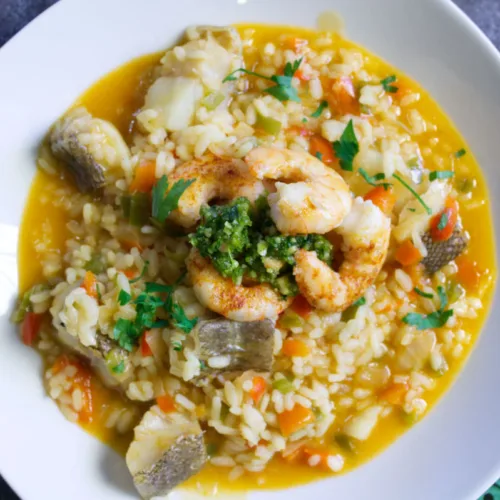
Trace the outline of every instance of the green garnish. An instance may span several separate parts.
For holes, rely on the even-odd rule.
[[[448,223],[449,219],[448,213],[445,210],[441,215],[437,225],[437,229],[441,231],[445,228]]]
[[[355,318],[357,312],[360,306],[361,306],[367,303],[365,297],[361,297],[353,303],[346,309],[342,312],[341,321],[345,322],[349,321]]]
[[[355,301],[352,305],[353,306],[359,307],[366,304],[366,299],[364,296]]]
[[[125,364],[123,360],[115,366],[113,367],[112,368],[112,372],[118,374],[120,374],[124,372],[125,368]]]
[[[38,293],[49,288],[46,284],[37,284],[30,289],[23,293],[20,297],[17,305],[11,316],[11,321],[15,323],[21,323],[24,319],[27,313],[32,311],[31,297],[34,293]]]
[[[164,304],[165,311],[169,314],[173,326],[181,330],[185,333],[189,333],[196,325],[198,321],[198,318],[189,319],[186,315],[184,310],[178,303],[173,300],[173,294],[169,293]]]
[[[135,193],[131,195],[122,197],[121,202],[123,212],[125,217],[131,224],[139,227],[147,224],[150,216],[150,205],[149,196],[145,193]]]
[[[408,208],[409,211],[413,213],[417,212],[416,211],[416,209],[414,208]]]
[[[359,168],[358,171],[367,183],[373,186],[377,187],[378,186],[382,186],[386,191],[390,186],[391,188],[391,183],[379,183],[377,182],[385,179],[385,174],[383,173],[378,173],[372,176],[369,175],[363,168]]]
[[[416,157],[413,157],[409,160],[407,162],[408,167],[411,169],[420,168],[420,160],[418,156],[414,156]]]
[[[318,158],[321,162],[322,160],[323,154],[321,152],[317,151],[315,154],[316,158]]]
[[[172,344],[173,350],[178,352],[182,351],[182,344],[178,341],[173,341]]]
[[[133,279],[129,280],[129,284],[133,284],[137,282],[143,278],[149,266],[149,261],[145,261],[142,269],[140,275]]]
[[[304,117],[301,121],[302,123],[306,124],[308,121],[308,119]]]
[[[408,325],[414,326],[419,330],[423,330],[433,328],[439,328],[445,325],[447,321],[453,314],[453,309],[444,310],[448,303],[448,300],[444,289],[442,286],[438,286],[437,293],[440,300],[440,306],[438,310],[432,313],[425,315],[417,313],[409,313],[401,320]]]
[[[85,266],[85,269],[97,275],[103,272],[106,268],[106,266],[103,258],[101,254],[94,254],[90,260],[89,260]]]
[[[457,158],[457,159],[462,157],[468,152],[463,148],[460,149],[454,153],[455,158]]]
[[[355,448],[353,443],[350,437],[345,434],[341,433],[337,433],[334,438],[335,441],[338,446],[344,450],[350,452],[354,452]]]
[[[433,181],[437,179],[445,179],[450,178],[454,176],[454,172],[450,171],[431,171],[429,175],[429,181]]]
[[[118,296],[118,301],[121,306],[123,306],[127,304],[131,301],[131,296],[129,293],[122,289],[119,293]]]
[[[184,192],[197,179],[184,180],[186,179],[181,179],[174,183],[174,184],[170,190],[168,190],[168,181],[167,176],[163,175],[152,189],[152,217],[162,224],[167,218],[172,211],[176,209],[180,198]]]
[[[222,276],[232,279],[235,283],[240,284],[245,276],[255,282],[267,282],[285,296],[293,296],[299,292],[292,271],[295,264],[294,255],[299,248],[315,252],[321,260],[330,263],[333,247],[324,236],[313,234],[292,236],[279,234],[275,225],[270,216],[270,209],[265,197],[259,198],[254,209],[248,199],[241,197],[226,205],[205,206],[201,210],[202,220],[196,231],[189,237],[191,244],[198,249],[202,256],[210,259],[213,265]]]
[[[300,103],[300,99],[295,88],[292,85],[292,78],[302,62],[303,58],[300,58],[292,63],[288,62],[285,66],[283,75],[274,75],[270,77],[242,68],[237,69],[228,75],[223,79],[223,83],[228,81],[232,81],[237,79],[235,75],[240,72],[270,81],[276,84],[263,90],[282,102],[290,100]]]
[[[319,118],[324,110],[325,109],[328,107],[328,103],[326,100],[322,100],[317,109],[311,114],[311,117],[315,118]]]
[[[418,288],[416,287],[412,290],[416,293],[421,296],[425,298],[431,299],[435,296],[433,294],[424,292]]]
[[[342,134],[339,140],[333,142],[333,146],[336,157],[340,160],[340,167],[344,170],[349,171],[353,171],[353,162],[354,158],[359,151],[359,145],[354,131],[353,120],[351,119]]]
[[[272,387],[277,390],[283,394],[286,394],[290,392],[294,389],[292,382],[285,378],[284,378],[273,381],[272,386]]]
[[[394,83],[397,79],[396,75],[392,75],[387,77],[380,81],[381,84],[386,92],[392,93],[396,93],[398,91],[398,87],[390,84]]]
[[[267,133],[274,136],[278,135],[281,130],[282,125],[280,121],[268,116],[264,116],[257,112],[256,126],[262,129]]]
[[[409,184],[406,183],[399,175],[394,173],[393,177],[397,180],[407,189],[411,192],[426,211],[428,215],[432,215],[432,211],[430,208]]]

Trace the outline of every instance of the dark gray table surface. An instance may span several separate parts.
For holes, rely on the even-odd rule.
[[[37,15],[56,2],[58,0],[0,0],[0,47]],[[500,50],[500,0],[454,0],[479,26]],[[18,498],[3,480],[0,475],[0,500],[18,500]],[[39,499],[46,497],[41,491]],[[493,500],[493,495],[490,495],[489,499]],[[29,471],[27,471],[27,479],[29,476]],[[485,495],[485,500],[489,496]]]

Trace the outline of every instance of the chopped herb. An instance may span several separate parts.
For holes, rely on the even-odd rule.
[[[445,210],[441,215],[437,225],[437,229],[441,231],[445,228],[448,223],[449,219],[448,213]]]
[[[188,179],[190,180],[180,179],[174,184],[170,190],[168,190],[168,181],[167,176],[163,175],[152,189],[152,217],[163,224],[171,212],[177,208],[179,200],[183,193],[197,179]]]
[[[466,153],[467,151],[463,148],[461,148],[461,149],[455,152],[454,155],[456,159],[463,157]]]
[[[438,285],[437,289],[437,293],[440,300],[440,305],[439,312],[442,312],[447,305],[448,304],[448,300],[444,287]]]
[[[173,341],[172,344],[173,350],[178,352],[182,351],[182,344],[178,341]]]
[[[430,208],[416,192],[412,187],[408,184],[397,174],[393,174],[393,177],[398,180],[401,184],[411,192],[426,211],[428,215],[432,215],[432,211]]]
[[[130,197],[129,214],[128,219],[131,224],[140,227],[146,224],[150,217],[151,206],[148,194],[146,193],[135,193]]]
[[[304,118],[300,121],[305,124],[306,123],[308,122],[308,119],[306,118]]]
[[[463,193],[467,194],[473,191],[474,188],[476,187],[477,183],[476,179],[466,178],[465,178],[460,181],[458,185],[458,189]]]
[[[131,301],[131,296],[129,293],[122,289],[119,293],[118,296],[118,301],[121,306],[123,306],[127,304]]]
[[[145,261],[141,272],[139,276],[133,279],[129,280],[129,283],[133,284],[137,282],[144,277],[145,273],[146,273],[149,266],[149,261]]]
[[[102,299],[102,295],[100,289],[100,284],[98,283],[96,283],[96,292],[98,300],[101,301]]]
[[[378,173],[372,176],[369,175],[363,168],[359,168],[358,171],[367,183],[371,185],[376,187],[379,186],[383,186],[386,191],[392,185],[389,183],[380,183],[376,182],[385,179],[385,174],[383,173]]]
[[[413,213],[417,211],[416,210],[415,208],[408,208],[409,211]]]
[[[236,80],[236,73],[243,73],[270,81],[276,84],[263,90],[264,92],[269,94],[281,101],[286,101],[291,100],[296,102],[300,102],[300,99],[295,88],[292,85],[292,78],[302,62],[303,58],[300,58],[292,63],[288,62],[285,66],[283,75],[274,75],[270,77],[242,68],[237,69],[224,78],[223,82]]]
[[[380,81],[381,84],[386,92],[392,93],[396,93],[398,91],[398,87],[390,84],[394,83],[397,79],[395,75],[392,75],[387,77]]]
[[[318,158],[321,162],[322,160],[323,154],[321,152],[317,151],[315,154],[316,158]]]
[[[204,361],[202,360],[199,361],[200,367],[201,371],[202,370],[206,369],[206,365]],[[222,415],[223,412],[222,411],[223,405],[221,408],[221,419],[223,418]],[[226,404],[227,410],[229,409]],[[224,406],[224,403],[223,404]]]
[[[112,368],[112,372],[118,374],[120,374],[124,372],[125,368],[125,364],[123,360],[115,366],[113,367]]]
[[[359,307],[366,304],[366,299],[364,296],[355,301],[352,305],[353,306]]]
[[[435,296],[433,294],[424,292],[418,288],[416,287],[412,290],[416,293],[421,296],[425,298],[431,299]]]
[[[311,117],[315,118],[319,118],[324,110],[328,107],[328,102],[325,100],[323,100],[318,107],[312,114]]]
[[[113,330],[113,337],[123,349],[131,352],[136,344],[140,336],[140,333],[132,321],[127,319],[119,318],[116,323]]]
[[[445,290],[442,286],[438,286],[437,293],[440,300],[440,306],[438,310],[427,315],[416,313],[409,313],[401,320],[408,325],[414,326],[419,330],[423,330],[433,328],[439,328],[445,325],[447,321],[454,313],[453,309],[444,310],[448,303],[448,301]]]
[[[101,254],[94,254],[90,260],[86,263],[85,268],[87,270],[92,272],[97,275],[101,273],[105,270],[106,266],[103,258]]]
[[[276,380],[272,383],[272,387],[282,393],[282,394],[286,394],[290,392],[294,389],[294,387],[291,381],[285,378],[280,379]]]
[[[173,294],[169,294],[164,304],[164,308],[171,318],[173,326],[180,329],[185,333],[190,333],[192,329],[197,325],[198,318],[189,319],[186,315],[184,310],[178,303],[174,301]]]
[[[344,450],[352,453],[356,450],[355,449],[354,445],[350,437],[345,434],[341,433],[337,433],[334,438],[337,445]]]
[[[408,167],[411,169],[416,168],[420,168],[420,160],[418,156],[414,156],[416,157],[413,157],[409,160],[407,162]]]
[[[433,181],[437,179],[445,179],[450,178],[454,176],[454,172],[450,171],[431,171],[429,175],[429,181]]]
[[[336,156],[340,161],[340,167],[344,170],[349,171],[353,171],[353,162],[354,158],[359,151],[359,145],[354,130],[352,118],[341,135],[340,140],[334,141],[333,146]]]

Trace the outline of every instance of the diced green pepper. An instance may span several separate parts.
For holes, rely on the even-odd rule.
[[[447,290],[447,294],[449,302],[452,303],[456,302],[465,295],[466,292],[463,286],[456,282],[456,281],[453,280],[448,283]]]
[[[303,323],[302,318],[297,313],[290,309],[287,309],[279,321],[279,326],[287,329],[301,327]]]
[[[130,215],[131,197],[130,195],[125,195],[121,197],[120,202],[123,214],[126,219],[129,219]]]
[[[283,379],[276,380],[272,383],[273,388],[277,390],[283,394],[286,394],[290,392],[294,389],[292,382],[285,378],[281,378]]]
[[[136,193],[131,196],[129,220],[132,225],[141,226],[147,223],[150,217],[150,213],[151,203],[147,194],[145,193]]]
[[[103,256],[100,254],[94,254],[89,262],[85,265],[85,269],[94,273],[94,274],[98,274],[102,273],[106,269],[106,265]]]
[[[278,135],[281,130],[281,126],[282,126],[281,122],[271,117],[266,117],[257,112],[256,126],[262,129],[267,133],[271,135]]]
[[[15,323],[21,323],[24,319],[27,313],[32,310],[31,301],[31,296],[36,293],[49,289],[48,285],[42,284],[37,284],[30,289],[25,292],[20,298],[17,306],[13,312],[11,317],[11,321]]]
[[[344,450],[350,452],[354,452],[355,448],[352,440],[350,437],[343,433],[337,433],[334,438],[337,445]]]
[[[461,179],[458,183],[458,187],[459,191],[465,194],[467,194],[473,191],[477,184],[476,179],[466,177],[466,178]]]

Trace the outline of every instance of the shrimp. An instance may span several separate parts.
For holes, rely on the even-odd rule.
[[[311,305],[319,309],[331,312],[338,312],[344,310],[363,295],[366,290],[373,282],[381,270],[387,255],[391,229],[390,220],[381,210],[370,201],[366,201],[359,197],[354,202],[350,212],[336,231],[343,239],[342,250],[344,254],[344,260],[337,273],[317,257],[315,252],[299,250],[295,253],[296,265],[294,269],[294,274],[300,291]]]
[[[311,233],[324,234],[336,228],[342,221],[351,209],[352,199],[350,189],[341,176],[332,169],[328,168],[319,160],[308,153],[289,150],[259,147],[254,149],[246,156],[245,160],[249,167],[250,173],[259,179],[283,180],[275,183],[276,192],[269,195],[268,200],[271,211],[271,216],[280,232],[286,234],[307,234]]]
[[[197,249],[193,248],[186,262],[189,275],[193,284],[194,293],[202,305],[227,318],[236,321],[246,322],[277,318],[291,303],[291,299],[285,299],[268,284],[260,284],[253,286],[236,285],[230,278],[225,278],[220,275],[210,262],[201,256]]]
[[[200,209],[203,205],[216,198],[228,200],[239,197],[246,197],[252,202],[265,193],[264,183],[249,174],[246,164],[243,161],[210,157],[196,159],[183,164],[176,168],[169,177],[169,184],[171,185],[180,180],[197,179],[194,183],[186,189],[179,201],[178,208],[169,216],[173,221],[184,227],[190,227],[196,224],[200,218]]]

